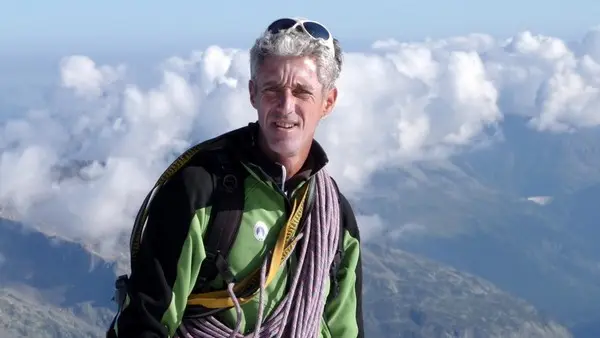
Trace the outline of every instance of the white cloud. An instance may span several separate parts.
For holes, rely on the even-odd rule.
[[[365,214],[358,214],[356,218],[360,229],[361,241],[365,242],[369,242],[379,237],[384,236],[388,239],[394,240],[401,239],[408,239],[421,234],[427,233],[427,227],[423,225],[415,223],[396,224],[392,224],[388,221],[384,221],[379,215],[375,214],[363,215]]]
[[[370,241],[380,235],[384,231],[386,227],[383,221],[380,216],[376,214],[366,215],[359,214],[355,216],[360,229],[361,240],[365,242]]]
[[[120,77],[124,71],[124,67],[113,68],[109,66],[97,66],[95,62],[86,56],[78,55],[73,55],[63,59],[60,65],[61,83],[64,87],[72,89],[79,95],[84,96],[98,96],[103,94],[105,87],[110,85]]]
[[[196,142],[253,121],[256,116],[248,101],[247,82],[249,71],[247,51],[227,49],[214,46],[183,58],[173,57],[161,64],[162,81],[151,88],[144,88],[130,79],[124,66],[99,65],[85,56],[65,57],[60,64],[61,88],[56,90],[46,106],[3,121],[0,125],[0,205],[10,205],[31,221],[41,223],[66,236],[100,240],[108,248],[118,234],[128,235],[131,222],[144,195],[174,155]],[[531,126],[540,130],[562,131],[598,125],[600,66],[600,33],[593,29],[578,45],[571,47],[559,39],[524,32],[508,40],[498,40],[479,34],[421,43],[375,42],[373,52],[346,54],[342,77],[339,82],[340,100],[332,116],[324,121],[317,134],[332,159],[330,169],[348,194],[360,194],[366,180],[376,170],[399,166],[411,161],[444,157],[486,141],[506,114],[518,114],[531,117]],[[63,174],[74,167],[80,169],[78,176]]]

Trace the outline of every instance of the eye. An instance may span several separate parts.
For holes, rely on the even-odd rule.
[[[278,93],[278,89],[274,87],[267,87],[262,90],[263,94],[268,95],[270,96],[275,95]]]
[[[303,98],[307,98],[311,96],[313,94],[309,91],[304,89],[297,89],[293,91],[295,96]]]

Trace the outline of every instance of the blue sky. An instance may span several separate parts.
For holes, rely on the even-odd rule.
[[[185,52],[194,48],[201,48],[213,43],[237,47],[248,47],[253,37],[260,32],[269,21],[279,16],[300,15],[323,21],[351,48],[360,48],[379,38],[390,38],[419,40],[428,36],[435,37],[481,32],[499,36],[509,36],[518,31],[527,29],[561,37],[580,37],[586,28],[600,23],[600,2],[596,0],[514,0],[492,1],[470,0],[367,0],[324,1],[308,0],[295,2],[258,0],[250,1],[201,1],[181,0],[177,1],[137,0],[120,1],[114,0],[91,1],[59,0],[5,1],[0,12],[0,54],[9,51],[33,52],[56,51],[60,53],[118,50],[178,49]]]

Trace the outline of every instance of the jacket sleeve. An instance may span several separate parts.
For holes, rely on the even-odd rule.
[[[194,286],[200,265],[197,255],[204,252],[201,239],[202,213],[196,212],[198,207],[207,200],[205,188],[211,182],[211,177],[205,170],[195,167],[184,169],[170,179],[156,194],[150,204],[147,221],[135,266],[132,266],[127,297],[123,311],[116,316],[114,328],[109,329],[106,337],[131,338],[163,338],[172,337],[180,324],[187,302],[187,298]]]
[[[340,194],[340,199],[342,214],[342,222],[344,229],[343,244],[344,254],[338,272],[339,294],[326,304],[324,314],[326,323],[328,327],[332,337],[341,338],[364,338],[364,333],[362,307],[362,256],[359,230],[355,216],[350,204],[342,194]]]

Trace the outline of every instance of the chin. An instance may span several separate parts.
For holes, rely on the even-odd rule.
[[[294,142],[285,141],[281,142],[278,142],[270,144],[269,145],[270,150],[278,155],[282,157],[291,157],[296,155],[301,152],[302,148],[302,144],[299,142]]]

